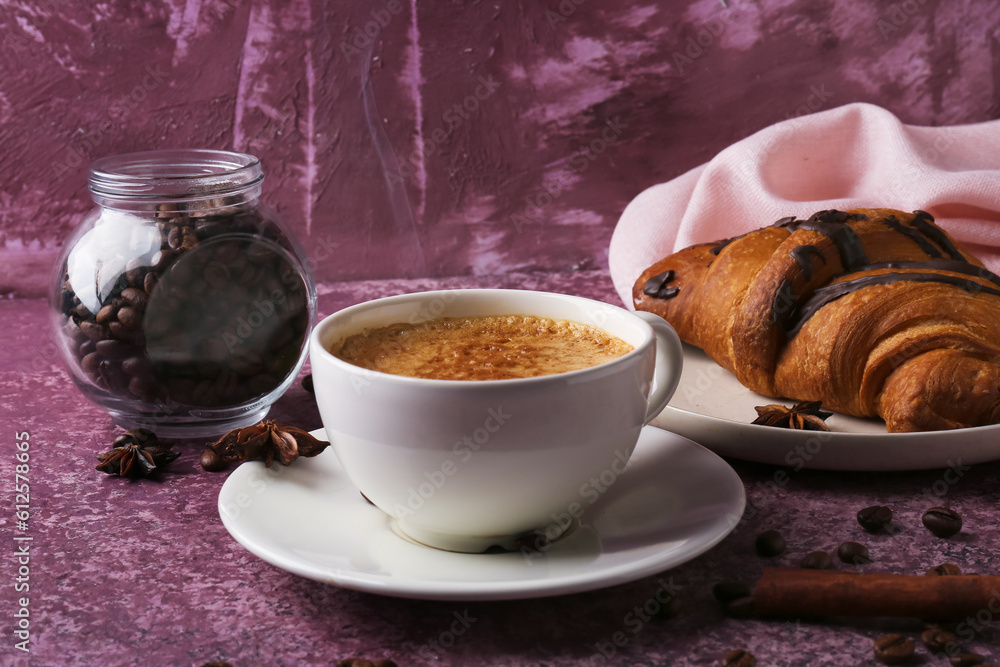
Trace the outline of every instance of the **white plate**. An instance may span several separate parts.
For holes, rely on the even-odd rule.
[[[236,540],[254,554],[280,568],[305,577],[353,589],[399,597],[450,600],[496,600],[549,596],[589,590],[630,581],[675,567],[709,550],[737,525],[745,506],[744,487],[734,470],[718,456],[685,438],[651,427],[645,427],[627,469],[592,502],[580,500],[587,507],[577,528],[542,553],[465,554],[441,551],[408,541],[393,532],[388,516],[366,502],[345,475],[332,449],[312,459],[300,459],[286,469],[277,464],[268,469],[258,462],[245,463],[230,474],[219,494],[219,511],[224,525]]]
[[[695,440],[719,454],[742,459],[791,467],[796,470],[803,468],[867,471],[930,469],[975,464],[1000,458],[1000,425],[955,430],[917,433],[887,433],[882,420],[866,420],[835,413],[826,422],[832,432],[798,431],[751,424],[756,417],[755,406],[778,403],[790,406],[795,401],[782,401],[756,394],[741,385],[733,375],[716,364],[700,349],[685,344],[682,376],[677,390],[669,405],[652,424]]]

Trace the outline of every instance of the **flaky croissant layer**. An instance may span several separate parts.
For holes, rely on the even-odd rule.
[[[769,226],[731,239],[689,247],[652,265],[638,278],[633,289],[634,307],[664,316],[684,341],[699,347],[752,390],[768,396],[822,402],[825,407],[854,416],[883,418],[890,432],[941,430],[1000,423],[1000,278],[959,247],[924,211],[909,213],[891,209],[856,209],[848,211],[821,211],[807,219],[784,218]]]

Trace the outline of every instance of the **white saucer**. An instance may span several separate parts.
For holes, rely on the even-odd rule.
[[[1000,459],[1000,424],[946,431],[903,433],[887,433],[885,423],[880,420],[857,418],[835,413],[825,422],[832,431],[822,432],[784,429],[752,424],[757,415],[753,407],[776,403],[792,406],[795,401],[777,400],[754,393],[740,384],[736,377],[720,367],[701,350],[684,344],[684,361],[679,385],[669,404],[653,421],[654,425],[696,440],[719,455],[787,467],[796,471],[803,468],[860,471],[890,471],[949,468],[955,465],[970,465]]]
[[[520,553],[464,554],[442,551],[410,542],[392,530],[389,517],[363,499],[346,476],[331,448],[312,459],[300,459],[287,468],[276,464],[269,469],[258,462],[245,463],[230,474],[219,494],[219,513],[229,533],[249,551],[277,567],[302,576],[352,589],[399,597],[446,600],[496,600],[551,596],[595,589],[631,581],[675,567],[698,556],[720,542],[737,524],[745,507],[744,485],[723,459],[686,438],[648,426],[642,432],[628,469],[598,497],[588,495],[580,525],[543,553],[536,552],[531,559]],[[313,433],[325,439],[323,430]]]

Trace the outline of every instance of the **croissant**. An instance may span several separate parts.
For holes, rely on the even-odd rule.
[[[1000,278],[967,253],[923,211],[908,213],[891,209],[822,210],[806,220],[789,217],[741,236],[686,248],[647,268],[633,286],[634,307],[662,315],[686,342],[699,347],[750,390],[772,397],[821,402],[826,408],[858,417],[882,417],[889,432],[932,431],[1000,423]]]

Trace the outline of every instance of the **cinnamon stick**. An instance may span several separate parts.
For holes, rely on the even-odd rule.
[[[766,616],[884,616],[929,619],[955,619],[972,615],[980,619],[988,613],[991,620],[1000,620],[1000,577],[980,575],[936,576],[871,573],[851,573],[838,571],[774,568],[765,568],[763,575],[754,588],[754,608],[758,614]]]

